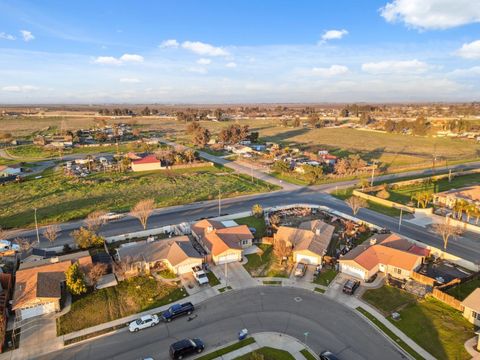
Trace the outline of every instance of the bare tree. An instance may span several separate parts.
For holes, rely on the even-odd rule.
[[[365,208],[368,207],[366,200],[357,196],[352,196],[346,200],[345,201],[345,202],[351,209],[353,213],[353,215],[356,215],[359,211],[361,208]]]
[[[85,220],[85,223],[88,229],[93,232],[97,233],[101,226],[105,223],[106,217],[106,212],[102,210],[96,210],[89,214]]]
[[[292,251],[291,247],[283,240],[278,240],[278,239],[274,241],[273,246],[274,253],[277,259],[281,262],[284,258],[288,258]]]
[[[43,230],[43,235],[50,243],[54,243],[58,237],[60,229],[59,225],[53,224],[45,228],[44,232]]]
[[[463,232],[461,228],[457,226],[452,225],[447,222],[439,224],[435,224],[434,223],[433,228],[435,232],[436,233],[442,237],[443,241],[444,250],[446,250],[448,245],[448,242],[450,238],[454,239],[461,235]]]
[[[32,245],[27,239],[21,238],[17,238],[13,240],[13,243],[16,244],[20,247],[20,251],[22,252],[27,251],[32,247]]]
[[[102,263],[96,263],[96,264],[92,266],[88,272],[88,277],[90,281],[93,286],[96,286],[99,280],[102,276],[106,274],[107,270],[107,265]]]
[[[138,218],[144,229],[145,231],[147,227],[147,222],[149,217],[155,208],[155,203],[153,199],[146,199],[138,202],[132,209],[130,213],[131,216]]]

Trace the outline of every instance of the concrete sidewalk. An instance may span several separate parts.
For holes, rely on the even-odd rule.
[[[216,358],[214,360],[233,360],[239,357],[264,347],[270,347],[288,352],[297,360],[303,360],[307,359],[301,354],[302,350],[306,349],[318,359],[318,356],[306,345],[302,343],[296,338],[281,333],[265,332],[253,334],[251,336],[255,339],[255,343],[253,343]],[[220,349],[235,343],[235,342],[219,348]]]

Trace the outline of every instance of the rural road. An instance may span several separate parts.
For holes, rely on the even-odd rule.
[[[100,338],[40,357],[39,359],[101,359],[130,360],[151,357],[155,359],[167,359],[169,345],[177,340],[187,337],[198,337],[205,341],[207,351],[235,340],[240,329],[247,328],[250,333],[265,332],[280,332],[304,341],[304,333],[308,332],[308,345],[317,353],[327,349],[336,353],[343,360],[364,359],[384,359],[395,360],[405,359],[404,355],[368,323],[352,310],[328,298],[309,291],[292,288],[260,287],[228,292],[205,301],[198,306],[195,314],[199,316],[190,322],[185,318],[180,318],[168,324],[163,323],[151,329],[144,330],[133,334],[123,329],[111,335]]]

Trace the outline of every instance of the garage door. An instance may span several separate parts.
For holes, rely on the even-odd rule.
[[[343,264],[341,264],[340,269],[341,272],[346,274],[349,275],[354,276],[361,279],[365,279],[365,272],[361,269],[359,269],[355,267]]]
[[[218,257],[217,259],[217,263],[218,265],[228,263],[235,262],[240,260],[239,255],[240,254],[233,253],[235,254],[230,254],[223,256]]]
[[[304,255],[300,254],[296,254],[296,262],[300,262],[313,265],[317,265],[321,262],[320,261],[319,257],[313,256]]]
[[[188,263],[190,264],[181,265],[177,267],[177,273],[180,275],[193,272],[192,271],[192,267],[198,266],[202,266],[202,260],[195,262]]]
[[[55,312],[55,303],[51,302],[45,304],[23,309],[21,311],[21,319],[24,320],[33,317],[51,313]]]

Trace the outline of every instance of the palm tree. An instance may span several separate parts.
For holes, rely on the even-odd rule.
[[[464,200],[457,200],[455,203],[454,207],[453,208],[455,214],[456,212],[456,218],[460,220],[462,219],[463,215],[463,213],[466,209],[468,205],[468,202]]]
[[[474,204],[470,203],[466,206],[465,210],[467,218],[466,220],[468,224],[469,221],[470,223],[470,219],[471,217],[475,212],[477,208]]]
[[[475,224],[478,225],[480,218],[480,208],[479,206],[475,206],[474,210],[472,214],[475,218],[476,216],[476,220]]]

